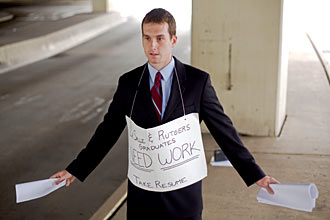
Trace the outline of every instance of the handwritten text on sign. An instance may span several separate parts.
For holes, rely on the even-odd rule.
[[[161,192],[179,189],[190,185],[202,179],[207,176],[207,170],[203,146],[200,129],[198,113],[191,113],[160,126],[148,129],[144,129],[138,126],[128,117],[126,117],[128,128],[129,150],[129,162],[128,177],[133,184],[143,189],[151,191],[159,191]]]

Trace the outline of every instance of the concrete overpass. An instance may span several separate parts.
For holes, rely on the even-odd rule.
[[[23,29],[20,40],[13,40],[15,31],[5,33],[0,51],[2,73],[0,77],[1,89],[2,158],[1,179],[9,179],[1,185],[1,192],[6,195],[2,198],[0,216],[12,219],[25,217],[29,219],[60,217],[64,218],[85,219],[91,217],[103,203],[109,195],[113,194],[125,178],[125,166],[118,167],[114,161],[119,158],[122,162],[126,143],[125,134],[109,158],[88,181],[90,185],[80,184],[45,200],[18,205],[13,204],[13,191],[8,189],[15,183],[37,179],[66,165],[86,142],[105,110],[111,98],[120,74],[144,62],[139,36],[139,22],[122,18],[112,11],[116,8],[116,1],[94,1],[88,4],[77,2],[87,8],[87,13],[60,19],[50,25],[45,21],[40,21],[39,26],[30,26],[26,30],[22,21],[16,31]],[[267,172],[284,182],[316,182],[321,192],[326,189],[325,183],[329,177],[328,165],[330,140],[329,135],[329,94],[326,71],[328,67],[321,48],[317,54],[304,34],[297,34],[295,40],[301,40],[304,49],[300,51],[291,47],[290,7],[287,1],[235,1],[195,1],[192,5],[192,31],[181,35],[182,43],[174,53],[182,59],[211,73],[213,83],[226,110],[241,134],[248,135],[243,140]],[[252,219],[272,219],[297,216],[313,219],[326,219],[330,194],[321,194],[322,206],[310,215],[288,210],[265,208],[263,214],[251,214],[252,209],[262,209],[259,204],[245,205],[255,195],[240,182],[232,171],[210,167],[211,174],[206,181],[206,219],[217,219],[217,214],[227,219],[238,219],[242,216],[250,215]],[[225,204],[233,196],[245,196],[249,199],[234,202],[233,210],[243,206],[243,211],[226,213]],[[216,145],[204,129],[207,155],[209,159]],[[215,182],[231,185],[214,197]],[[136,52],[137,56],[132,58],[129,53],[123,53],[127,48]],[[81,46],[76,46],[103,33],[103,35]],[[3,23],[0,29],[5,30],[14,27]],[[111,174],[101,174],[111,166]],[[218,178],[225,174],[229,179]],[[90,191],[98,189],[97,195]],[[47,207],[56,207],[51,212]],[[98,201],[93,204],[89,200]],[[318,43],[314,42],[315,50]],[[35,63],[49,57],[54,57]],[[291,94],[291,100],[286,97]],[[33,159],[41,161],[27,161]]]

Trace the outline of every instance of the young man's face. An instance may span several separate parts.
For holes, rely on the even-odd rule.
[[[158,70],[160,70],[166,66],[170,62],[172,55],[172,49],[175,45],[177,40],[177,36],[170,37],[168,30],[168,25],[165,21],[164,23],[149,23],[143,24],[143,32],[142,41],[145,54],[147,57],[149,62],[152,66]]]

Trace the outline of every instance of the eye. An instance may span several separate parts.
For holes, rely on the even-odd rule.
[[[157,37],[157,40],[161,41],[163,38],[161,37]]]
[[[150,37],[148,36],[144,36],[145,41],[146,40],[150,40]]]

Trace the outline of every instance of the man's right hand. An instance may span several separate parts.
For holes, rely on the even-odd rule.
[[[66,187],[68,187],[71,183],[75,181],[76,178],[71,174],[67,171],[66,170],[62,170],[62,171],[56,173],[49,178],[59,178],[55,183],[56,185],[60,183],[65,180],[66,180]]]

